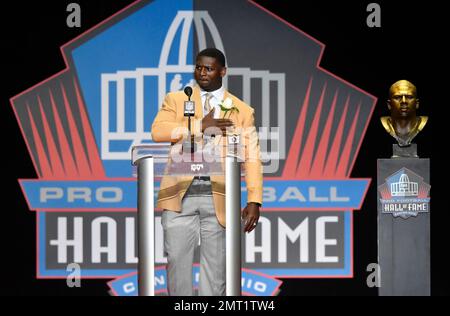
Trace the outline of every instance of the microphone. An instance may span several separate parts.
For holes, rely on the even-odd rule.
[[[189,86],[184,87],[184,92],[187,96],[189,100],[184,102],[184,116],[189,118],[188,119],[188,130],[189,132],[188,137],[191,141],[184,144],[184,150],[187,152],[193,153],[194,151],[194,142],[193,138],[191,134],[191,116],[195,116],[195,102],[190,100],[191,97],[193,92],[192,88]]]
[[[189,102],[193,91],[191,87],[190,86],[186,86],[184,90],[184,92],[188,97]]]
[[[188,97],[188,101],[185,101],[184,104],[184,115],[185,117],[189,117],[189,123],[190,121],[190,117],[195,115],[195,105],[194,101],[190,101],[190,99],[192,95],[193,90],[192,89],[190,86],[186,86],[184,90],[184,92]],[[189,131],[190,129],[190,123],[189,125]]]

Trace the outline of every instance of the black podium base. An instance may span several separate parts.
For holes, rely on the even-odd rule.
[[[377,180],[378,184],[378,259],[380,266],[381,285],[379,289],[379,296],[410,295],[421,296],[430,295],[430,244],[429,173],[430,163],[429,159],[409,158],[379,159]]]

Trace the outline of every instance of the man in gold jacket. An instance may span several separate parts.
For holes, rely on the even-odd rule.
[[[194,250],[200,238],[200,264],[199,295],[225,295],[225,180],[223,175],[213,175],[209,177],[177,176],[165,175],[161,181],[157,207],[163,208],[162,222],[164,233],[164,248],[168,259],[167,271],[169,295],[193,295],[192,282],[192,267],[194,256]],[[240,131],[241,142],[244,146],[244,168],[247,191],[247,205],[242,212],[242,217],[245,222],[244,231],[251,232],[258,223],[262,201],[262,167],[260,159],[260,151],[258,138],[254,124],[254,109],[224,89],[222,79],[226,74],[225,58],[222,52],[214,48],[208,48],[197,54],[194,76],[198,86],[193,88],[192,99],[195,103],[195,113],[192,123],[192,133],[195,139],[205,138],[205,142],[212,142],[222,147],[226,138],[216,134],[214,138],[203,136],[212,128],[224,134],[230,128]],[[163,104],[152,125],[152,139],[156,142],[170,142],[174,144],[182,142],[185,138],[182,130],[187,130],[188,120],[184,115],[184,102],[188,99],[182,91],[167,94]],[[225,112],[221,110],[220,104],[226,99],[234,108],[225,118]]]

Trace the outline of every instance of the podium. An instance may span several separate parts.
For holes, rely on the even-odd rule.
[[[430,203],[429,192],[430,188],[429,181],[430,160],[418,158],[416,143],[406,147],[393,146],[393,156],[389,159],[378,159],[377,173],[378,193],[378,260],[380,267],[380,279],[379,296],[423,296],[430,295]]]
[[[241,290],[241,175],[242,149],[241,145],[233,144],[217,152],[204,151],[193,153],[181,153],[175,157],[169,150],[170,144],[152,144],[132,147],[132,164],[137,167],[138,199],[138,290],[139,296],[155,296],[155,230],[154,211],[155,207],[154,184],[155,177],[166,175],[202,176],[219,175],[225,175],[225,188],[226,196],[225,200],[226,220],[226,296],[241,296]]]

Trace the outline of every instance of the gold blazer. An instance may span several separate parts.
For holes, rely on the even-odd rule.
[[[244,145],[244,168],[247,191],[247,202],[256,202],[262,204],[262,197],[263,181],[259,142],[254,122],[254,110],[248,105],[227,91],[225,91],[224,98],[231,98],[234,106],[238,108],[239,112],[233,110],[229,118],[234,122],[236,130],[242,129],[241,141]],[[183,91],[167,93],[163,103],[152,125],[151,131],[153,142],[172,142],[172,147],[184,137],[174,132],[178,129],[188,127],[188,118],[184,116],[184,102],[187,98]],[[164,209],[180,212],[183,197],[192,181],[194,176],[178,176],[164,175],[161,181],[157,203],[157,207]],[[225,227],[225,179],[223,175],[211,175],[212,191],[216,215],[219,223]],[[199,88],[194,86],[191,100],[195,101],[195,114],[191,121],[191,131],[196,139],[202,137],[201,124],[203,117],[202,105]],[[215,137],[216,145],[223,145],[226,141],[224,137]],[[220,118],[224,117],[225,112],[221,111]]]

